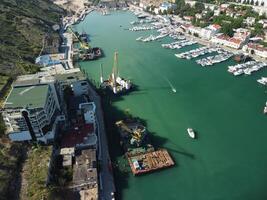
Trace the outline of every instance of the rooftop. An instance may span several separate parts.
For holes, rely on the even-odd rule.
[[[83,200],[97,200],[98,198],[98,187],[93,187],[95,188],[85,189],[87,190],[82,190],[79,192],[80,196],[80,199]]]
[[[5,108],[18,108],[18,107],[22,108],[27,106],[30,108],[36,108],[43,107],[45,103],[48,89],[49,85],[45,84],[47,85],[26,86],[18,87],[13,87],[13,88],[5,103]]]
[[[267,53],[267,47],[265,47],[262,45],[254,43],[248,43],[248,47],[256,50],[264,52],[265,50]]]
[[[87,140],[92,137],[88,137],[94,132],[94,125],[92,124],[87,124],[79,127],[77,124],[76,128],[73,129],[68,131],[64,136],[62,139],[61,143],[61,147],[64,148],[74,147],[77,145],[82,144],[87,141]]]
[[[54,77],[48,72],[39,72],[35,74],[30,74],[26,75],[18,76],[16,80],[12,85],[14,86],[12,87],[23,86],[31,86],[40,84],[44,84],[49,83],[54,81]]]
[[[94,149],[87,149],[85,150],[81,150],[81,151],[75,158],[76,161],[74,166],[73,167],[73,185],[77,185],[79,187],[80,184],[85,185],[85,184],[91,188],[97,187],[97,171],[96,154],[96,150]]]
[[[84,74],[80,71],[75,71],[71,73],[59,74],[55,76],[57,80],[62,81],[72,82],[74,81],[85,80],[86,78]]]

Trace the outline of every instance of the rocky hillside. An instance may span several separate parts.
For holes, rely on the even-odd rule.
[[[59,7],[48,0],[0,0],[0,83],[1,88],[10,78],[13,78],[20,74],[32,73],[38,70],[38,68],[34,63],[36,56],[38,56],[42,47],[45,36],[49,35],[52,37],[59,38],[58,32],[53,31],[52,26],[60,23],[60,17],[64,14],[64,10]],[[0,200],[9,199],[18,199],[18,195],[20,188],[20,170],[26,154],[25,144],[16,144],[10,142],[4,132],[5,128],[0,113],[0,195]],[[4,93],[3,90],[0,90],[0,100]]]
[[[39,54],[42,46],[43,39],[47,33],[54,35],[58,38],[57,33],[52,30],[52,26],[60,22],[60,17],[64,14],[63,10],[48,0],[0,0],[0,25],[1,29],[0,34],[0,74],[5,74],[11,76],[15,76],[19,74],[30,73],[36,71],[37,67],[33,65],[35,57]]]

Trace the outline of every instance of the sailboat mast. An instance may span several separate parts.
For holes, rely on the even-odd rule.
[[[113,84],[116,85],[116,80],[118,73],[118,52],[115,52],[114,55],[113,72],[112,71],[113,74],[113,78],[112,76],[113,80]]]

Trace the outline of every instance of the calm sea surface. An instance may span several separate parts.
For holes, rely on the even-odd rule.
[[[138,86],[138,90],[119,98],[108,100],[112,104],[106,107],[107,121],[109,133],[109,142],[112,159],[119,166],[115,170],[116,185],[120,198],[126,200],[172,200],[267,200],[267,186],[267,117],[262,114],[263,107],[267,98],[267,90],[255,81],[262,76],[267,75],[267,71],[263,70],[250,76],[235,77],[227,72],[227,66],[235,63],[232,61],[224,62],[211,67],[204,68],[198,65],[192,60],[179,59],[174,56],[175,52],[180,52],[197,47],[196,45],[178,50],[168,50],[161,47],[162,43],[173,41],[168,37],[161,41],[145,43],[137,42],[136,38],[142,36],[148,36],[154,31],[138,32],[132,32],[125,30],[136,17],[130,12],[117,11],[105,17],[95,12],[88,15],[84,21],[73,28],[80,32],[85,31],[90,34],[90,45],[101,47],[106,56],[96,61],[80,63],[82,69],[86,71],[91,79],[99,83],[100,65],[102,62],[106,78],[111,72],[113,61],[113,54],[116,49],[119,53],[119,73],[122,77],[130,79]],[[133,177],[128,167],[124,166],[117,135],[109,125],[114,121],[127,112],[139,117],[147,122],[147,126],[152,135],[153,144],[168,149],[176,163],[175,167],[139,177]],[[198,134],[198,140],[191,140],[185,131],[189,127],[194,128]],[[169,82],[176,88],[177,92],[173,94]]]

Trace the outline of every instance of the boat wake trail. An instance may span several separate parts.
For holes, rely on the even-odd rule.
[[[168,80],[165,76],[164,78],[167,82],[171,88],[171,89],[173,93],[176,93],[176,89],[173,85],[169,80],[169,78]]]

